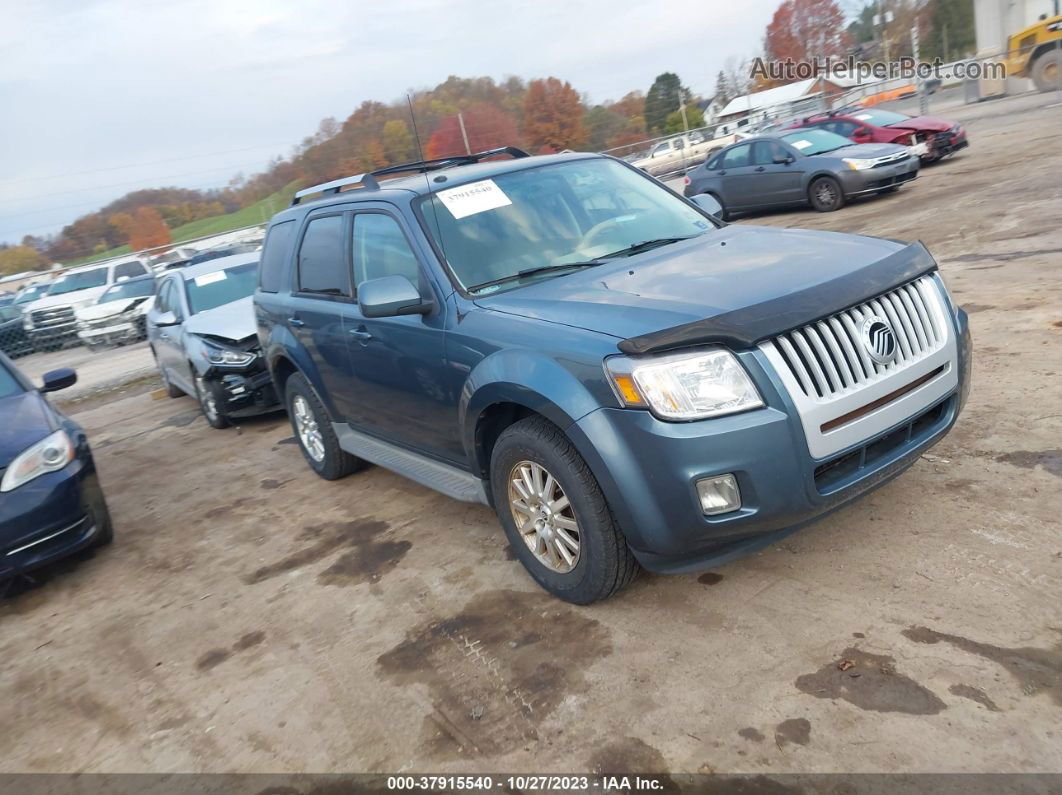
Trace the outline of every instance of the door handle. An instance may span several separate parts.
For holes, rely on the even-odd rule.
[[[765,169],[765,167],[763,166],[758,166],[755,170],[758,172],[763,172]]]
[[[351,336],[360,342],[365,343],[372,339],[373,335],[362,327],[358,329],[351,329],[349,332]]]
[[[289,317],[288,320],[289,325],[300,328],[306,325],[305,323],[296,317]]]

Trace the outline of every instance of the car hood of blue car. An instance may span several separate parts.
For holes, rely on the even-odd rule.
[[[37,391],[27,391],[0,398],[0,414],[4,419],[5,430],[0,435],[0,469],[6,468],[19,454],[29,447],[47,436],[59,427],[54,414],[44,398]]]
[[[846,293],[861,292],[860,300],[890,288],[879,285],[872,265],[905,249],[905,244],[891,240],[839,233],[740,225],[723,227],[689,241],[670,244],[640,255],[546,279],[505,293],[476,298],[476,304],[486,309],[557,323],[627,339],[739,312],[749,320],[738,322],[762,322],[766,307],[799,294],[803,305],[818,303],[803,310],[817,318],[845,307],[831,305],[831,285],[844,281]]]

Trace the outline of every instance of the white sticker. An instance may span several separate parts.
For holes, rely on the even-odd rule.
[[[791,143],[791,145],[799,150],[802,150],[812,145],[812,142],[805,140],[800,140]]]
[[[437,195],[456,220],[475,214],[505,206],[512,205],[511,201],[492,179],[488,179],[437,192]]]
[[[869,114],[859,114],[854,116],[854,118],[861,121],[865,121],[870,119],[873,117]]]
[[[227,278],[224,270],[198,276],[194,278],[195,285],[201,287],[216,282],[224,280]]]

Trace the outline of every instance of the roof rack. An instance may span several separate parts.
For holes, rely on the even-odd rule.
[[[515,159],[530,157],[527,152],[516,147],[507,146],[471,154],[411,162],[384,168],[354,176],[342,178],[303,189],[295,193],[292,202],[292,206],[299,204],[302,198],[315,193],[328,194],[338,194],[343,187],[360,184],[367,190],[380,190],[380,185],[375,177],[410,172],[424,173],[448,167],[473,164],[487,158],[506,154]]]

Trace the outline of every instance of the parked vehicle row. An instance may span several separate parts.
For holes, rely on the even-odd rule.
[[[819,212],[837,211],[853,198],[893,192],[917,178],[920,165],[936,162],[970,145],[963,126],[928,117],[913,118],[892,111],[848,108],[793,120],[775,120],[759,127],[755,135],[746,135],[686,173],[684,193],[688,198],[706,194],[720,205],[723,219],[738,213],[793,206],[808,205]]]

